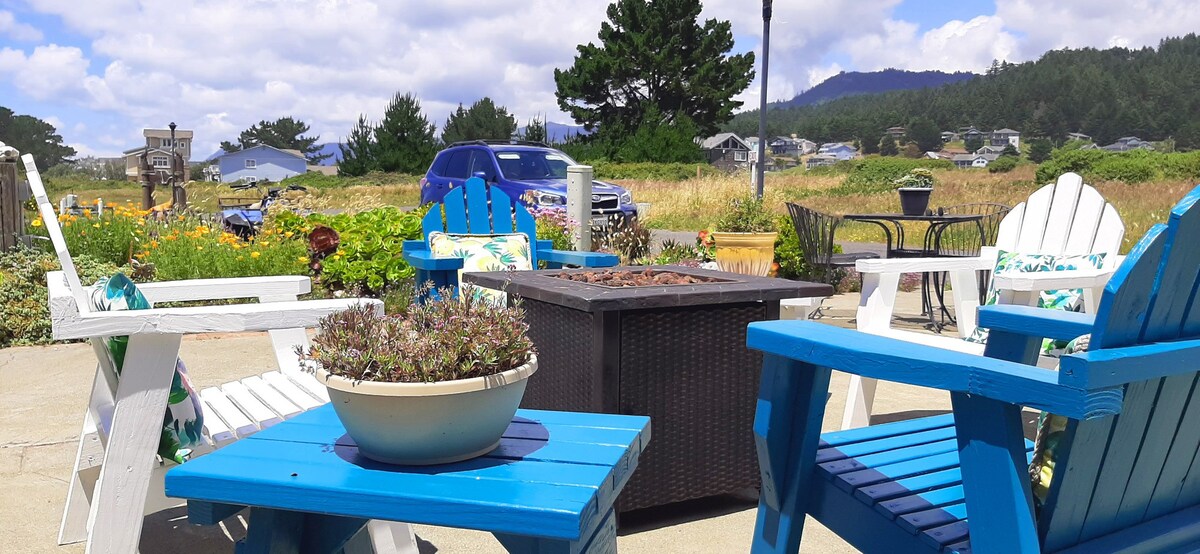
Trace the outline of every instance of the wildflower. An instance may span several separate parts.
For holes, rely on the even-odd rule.
[[[89,209],[84,209],[83,212],[84,217],[90,217],[92,214],[91,210]]]
[[[196,248],[197,251],[201,251],[205,248],[201,245],[198,245]]]
[[[91,225],[93,226],[91,227],[99,229],[102,226],[98,223],[95,223]]]
[[[164,238],[164,240],[170,241],[174,241],[178,239],[177,235],[168,235],[162,238]]]
[[[241,261],[244,260],[244,256],[242,255],[238,255],[236,258],[237,261]]]
[[[297,258],[300,263],[307,263],[309,262],[309,258],[305,256],[301,256]]]
[[[284,236],[287,238],[291,238],[294,234],[294,232],[290,231],[288,231],[284,233]]]
[[[34,227],[40,227],[42,226],[42,222],[40,218],[33,220],[31,224]]]
[[[159,246],[159,242],[156,240],[151,240],[149,244],[151,248],[156,248]]]
[[[261,252],[259,252],[255,251],[250,254],[252,258],[256,258],[255,259],[261,256]]]

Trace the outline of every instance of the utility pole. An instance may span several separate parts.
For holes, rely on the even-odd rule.
[[[768,83],[769,49],[770,23],[772,12],[772,0],[763,0],[762,14],[763,18],[763,35],[760,92],[760,106],[757,154],[757,160],[755,168],[755,191],[757,198],[762,198],[764,193],[764,183],[766,136],[767,87]]]

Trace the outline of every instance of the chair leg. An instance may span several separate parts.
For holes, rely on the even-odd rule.
[[[161,421],[165,410],[181,339],[181,335],[131,335],[116,398],[116,405],[103,464],[92,502],[88,525],[89,530],[88,553],[136,552],[141,534],[144,508],[161,430]]]
[[[81,542],[87,539],[87,526],[90,508],[90,502],[100,470],[98,459],[103,457],[103,449],[89,410],[85,410],[83,426],[79,438],[75,463],[72,471],[68,493],[60,525],[58,544],[63,545]]]
[[[418,554],[419,550],[411,525],[405,523],[371,520],[367,525],[373,547],[376,554]]]
[[[900,273],[868,273],[862,275],[863,279],[862,291],[860,295],[860,304],[856,314],[858,330],[868,332],[890,328],[900,277]]]
[[[869,426],[877,385],[877,379],[863,377],[856,375],[851,375],[841,429],[848,429]]]

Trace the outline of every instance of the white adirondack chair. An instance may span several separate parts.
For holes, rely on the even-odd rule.
[[[970,336],[976,327],[976,312],[979,306],[977,291],[978,273],[993,270],[999,250],[1029,254],[1106,254],[1101,269],[1012,274],[993,276],[993,284],[1000,293],[999,303],[1036,305],[1040,292],[1045,290],[1084,289],[1084,311],[1094,312],[1102,289],[1122,259],[1118,254],[1125,232],[1124,225],[1115,208],[1075,173],[1065,173],[1055,183],[1044,186],[1010,211],[1000,223],[995,247],[984,247],[977,258],[910,258],[861,260],[855,266],[864,278],[857,316],[857,330],[956,351],[983,354],[984,345],[952,337],[894,329],[891,324],[899,281],[903,273],[930,272],[949,272],[953,292],[953,301],[960,338]],[[852,375],[842,429],[868,426],[877,380]]]
[[[31,155],[22,157],[37,204],[63,269],[48,274],[50,310],[54,339],[89,339],[99,362],[82,429],[59,537],[60,545],[88,540],[87,552],[118,553],[137,551],[144,515],[183,504],[180,500],[164,497],[162,480],[169,466],[156,457],[162,420],[183,334],[254,331],[269,331],[279,369],[201,391],[206,443],[193,450],[197,456],[329,401],[324,385],[302,370],[293,347],[308,344],[306,332],[322,317],[358,303],[369,303],[382,313],[382,302],[364,299],[296,301],[298,296],[310,291],[310,278],[299,276],[195,280],[145,284],[137,286],[150,302],[256,298],[261,303],[216,306],[105,312],[92,311]],[[372,521],[369,528],[375,552],[418,552],[409,525]],[[106,336],[130,335],[128,350],[119,381],[102,344]]]

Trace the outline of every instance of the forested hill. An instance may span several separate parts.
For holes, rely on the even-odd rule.
[[[774,107],[790,107],[814,105],[845,97],[857,95],[934,87],[966,80],[977,75],[967,72],[946,73],[939,71],[930,71],[916,72],[893,69],[886,69],[881,71],[867,72],[842,72],[827,79],[790,100],[773,104]]]
[[[792,133],[818,142],[834,140],[878,140],[885,128],[928,117],[943,131],[973,125],[982,130],[1017,128],[1025,137],[1046,136],[1058,139],[1070,132],[1086,132],[1102,145],[1123,136],[1137,136],[1144,140],[1176,139],[1178,147],[1200,149],[1200,37],[1190,34],[1184,37],[1164,39],[1157,48],[1096,50],[1090,48],[1047,52],[1037,62],[995,64],[984,76],[936,88],[849,97],[814,106],[768,110],[769,135]],[[726,128],[739,133],[754,134],[757,130],[757,112],[739,114]]]

